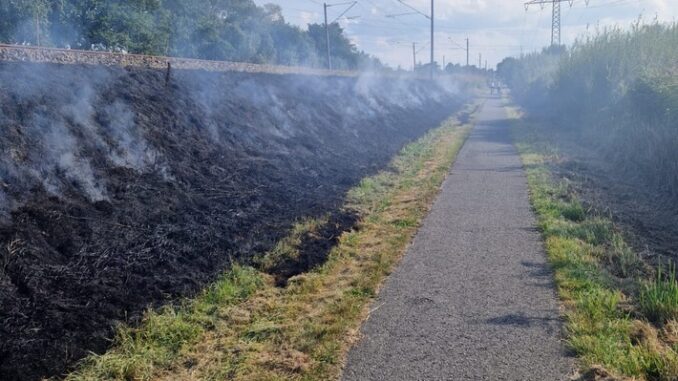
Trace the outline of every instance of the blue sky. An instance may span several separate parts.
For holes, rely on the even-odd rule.
[[[526,11],[522,0],[435,0],[436,26],[436,60],[441,63],[445,55],[445,62],[465,63],[467,53],[458,47],[465,44],[466,36],[470,39],[470,59],[472,64],[477,64],[480,53],[491,68],[506,56],[519,55],[521,51],[528,52],[540,49],[550,43],[551,7],[532,6]],[[412,67],[412,42],[417,42],[417,61],[427,62],[430,54],[429,48],[430,32],[429,20],[418,14],[394,17],[388,15],[407,13],[411,10],[396,0],[360,0],[345,16],[361,16],[354,19],[341,18],[340,22],[347,34],[359,48],[378,57],[392,66]],[[589,0],[588,7],[584,0],[575,0],[571,8],[567,2],[562,3],[562,43],[570,44],[579,36],[595,32],[597,28],[615,25],[626,28],[640,17],[645,22],[652,22],[655,18],[664,22],[675,21],[678,17],[678,0]],[[256,4],[273,3],[282,6],[284,18],[290,23],[305,27],[306,23],[323,22],[323,0],[255,0]],[[430,9],[430,0],[402,0],[409,5],[428,14]],[[346,6],[329,7],[329,20],[339,16]],[[327,3],[341,3],[349,0],[336,0]]]

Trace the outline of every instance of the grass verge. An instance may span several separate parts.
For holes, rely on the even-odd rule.
[[[570,183],[553,177],[549,168],[562,160],[557,148],[551,144],[544,133],[534,122],[522,118],[516,109],[508,109],[514,121],[514,139],[526,169],[532,205],[538,217],[539,225],[544,237],[547,254],[555,273],[557,289],[565,310],[567,342],[581,360],[582,379],[599,379],[607,375],[615,379],[656,380],[678,380],[678,285],[673,264],[656,270],[644,263],[624,241],[623,236],[608,218],[584,209]]]
[[[313,270],[290,279],[286,288],[275,287],[272,277],[252,268],[235,266],[199,296],[178,306],[148,312],[139,328],[121,328],[112,347],[106,354],[87,357],[77,371],[67,376],[69,381],[102,380],[329,380],[338,378],[347,349],[356,338],[360,324],[368,314],[368,306],[384,279],[398,262],[438,192],[440,186],[471,128],[451,120],[405,147],[392,162],[391,169],[365,179],[348,193],[345,206],[360,213],[361,220],[357,229],[343,234],[323,265]],[[300,221],[298,227],[270,253],[262,258],[262,263],[271,266],[276,259],[294,257],[299,238],[306,230],[317,225],[317,220]]]

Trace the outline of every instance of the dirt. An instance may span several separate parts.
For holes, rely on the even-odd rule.
[[[235,261],[249,265],[257,254],[265,253],[303,217],[334,215],[317,236],[304,238],[300,262],[280,269],[282,279],[321,264],[340,230],[349,229],[357,217],[339,212],[345,192],[362,178],[382,169],[402,146],[435,126],[461,106],[462,97],[425,81],[380,80],[372,78],[318,78],[309,76],[173,71],[168,84],[163,70],[68,65],[0,63],[0,310],[0,380],[33,380],[61,374],[90,352],[105,352],[117,324],[138,322],[144,310],[193,295]]]
[[[589,370],[582,374],[576,376],[571,379],[577,381],[631,381],[631,379],[619,377],[613,375],[603,368],[599,366],[592,366]]]

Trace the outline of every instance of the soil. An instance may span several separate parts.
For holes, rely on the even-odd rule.
[[[0,63],[0,380],[33,380],[61,374],[90,352],[105,352],[117,324],[138,322],[144,310],[193,295],[235,261],[248,265],[256,255],[268,251],[301,217],[333,215],[321,234],[303,239],[302,261],[280,269],[281,280],[323,262],[339,231],[349,229],[358,217],[339,211],[346,191],[362,178],[382,169],[402,146],[437,125],[461,106],[463,98],[429,82],[366,78],[322,78],[299,75],[220,73],[174,70],[168,83],[162,70],[48,64]]]

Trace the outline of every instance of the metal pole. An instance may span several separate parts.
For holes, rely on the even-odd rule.
[[[327,51],[327,69],[332,70],[331,56],[330,49],[330,41],[328,24],[327,15],[327,4],[323,2],[324,10],[324,16],[325,24]]]
[[[468,68],[469,64],[469,38],[466,38],[466,65]]]
[[[416,71],[416,42],[413,42],[412,44],[413,62],[413,72]]]
[[[431,0],[431,46],[430,67],[431,65],[430,72],[431,78],[433,78],[434,70],[434,0]]]
[[[36,45],[39,46],[40,46],[41,43],[40,38],[40,19],[39,15],[36,10],[35,22],[36,28]]]

